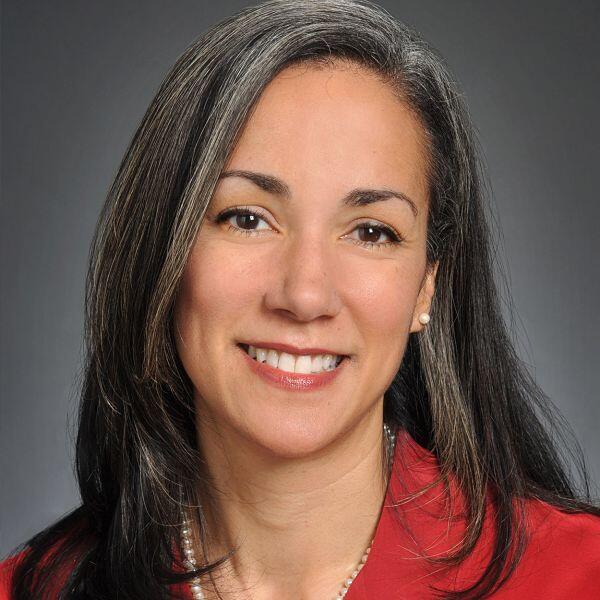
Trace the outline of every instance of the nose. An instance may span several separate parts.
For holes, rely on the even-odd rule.
[[[315,234],[314,229],[311,233],[291,237],[279,247],[278,256],[273,265],[271,283],[265,296],[265,304],[269,310],[280,312],[297,321],[310,321],[323,316],[333,317],[340,311],[341,302],[336,283],[339,273],[336,274],[334,250],[324,239],[323,235]]]

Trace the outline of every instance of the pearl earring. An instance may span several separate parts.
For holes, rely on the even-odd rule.
[[[425,313],[421,313],[419,317],[419,320],[421,324],[426,325],[430,320],[430,316],[428,313],[424,312]]]

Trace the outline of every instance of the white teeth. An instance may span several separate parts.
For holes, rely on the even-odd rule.
[[[335,367],[335,357],[332,355],[328,354],[323,356],[323,369],[328,370],[329,370]]]
[[[295,360],[295,368],[294,370],[296,373],[309,374],[312,372],[312,361],[310,356],[304,355],[306,356],[298,356]]]
[[[260,362],[265,362],[271,366],[287,372],[308,374],[313,373],[319,373],[332,370],[341,362],[341,357],[337,355],[326,354],[324,355],[304,355],[300,356],[294,355],[284,352],[280,352],[270,349],[259,348],[249,345],[247,352],[250,356]]]
[[[279,354],[277,351],[269,349],[267,353],[266,362],[271,366],[277,368],[278,366],[279,358]]]
[[[256,348],[255,350],[251,345],[250,348],[254,349],[257,357],[255,357],[258,362],[266,362],[267,358],[267,351],[266,349]]]
[[[276,368],[282,369],[280,370],[291,372],[295,372],[295,368],[296,358],[290,354],[283,352],[279,355],[279,360]],[[269,351],[272,352],[276,355],[276,351]]]
[[[323,371],[323,359],[321,355],[317,355],[313,357],[312,358],[311,369],[313,373],[317,373]]]

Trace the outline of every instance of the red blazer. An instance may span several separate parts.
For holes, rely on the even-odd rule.
[[[445,570],[428,565],[420,555],[424,548],[430,556],[445,552],[459,541],[465,529],[461,512],[463,505],[455,483],[450,480],[450,489],[454,507],[452,520],[448,520],[444,503],[443,484],[438,484],[417,499],[392,507],[409,491],[413,491],[432,481],[439,472],[439,466],[434,455],[418,445],[408,433],[401,431],[398,436],[392,473],[369,558],[348,591],[345,600],[432,600],[436,598],[429,585],[446,590],[461,589],[474,582],[484,567],[490,554],[492,535],[492,509],[487,511],[483,532],[474,552],[457,567]],[[600,518],[583,514],[566,514],[540,501],[528,500],[525,521],[530,540],[524,555],[509,581],[492,596],[496,600],[538,599],[549,600],[600,599]],[[0,563],[0,600],[11,600],[8,591],[11,570],[19,555]],[[186,600],[192,600],[188,585],[174,586]]]

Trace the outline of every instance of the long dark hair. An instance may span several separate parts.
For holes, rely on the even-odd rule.
[[[467,590],[446,593],[446,598],[483,598],[505,581],[519,560],[526,538],[519,512],[525,498],[538,498],[566,511],[600,514],[590,498],[587,475],[578,443],[573,451],[583,483],[578,490],[554,435],[567,430],[516,354],[502,313],[495,272],[487,188],[475,139],[459,93],[442,59],[416,33],[367,0],[271,0],[248,8],[212,27],[180,57],[159,89],[132,140],[107,197],[92,244],[86,290],[86,359],[78,422],[76,465],[82,503],[78,508],[19,547],[26,551],[14,575],[14,597],[18,600],[46,598],[58,572],[66,571],[61,598],[168,598],[170,584],[192,576],[175,570],[181,507],[193,507],[203,535],[203,517],[198,494],[211,490],[197,445],[192,386],[178,358],[171,328],[174,302],[184,266],[220,173],[253,106],[270,80],[285,67],[304,62],[315,68],[329,68],[337,60],[353,62],[378,75],[418,117],[428,138],[430,199],[427,247],[428,265],[439,261],[430,325],[422,332],[411,335],[399,370],[384,398],[384,421],[405,429],[438,459],[442,476],[455,476],[466,499],[469,518],[466,536],[456,552],[434,560],[456,565],[471,553],[481,533],[487,491],[491,490],[495,505],[495,545],[492,558],[478,581]],[[230,554],[199,570],[203,573],[215,570]]]

